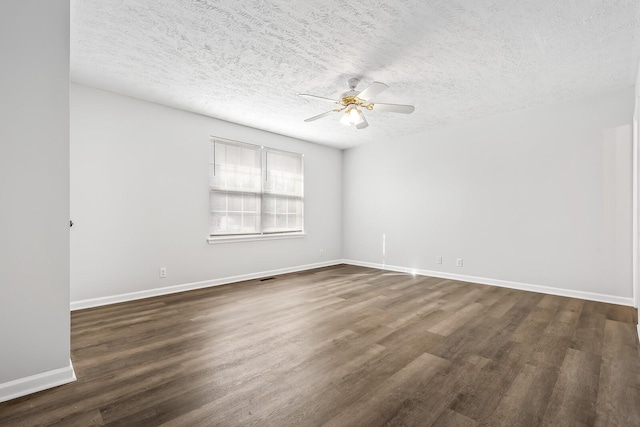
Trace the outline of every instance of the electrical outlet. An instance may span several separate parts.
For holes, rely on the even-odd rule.
[[[160,278],[166,278],[167,276],[167,268],[160,268],[159,273]]]
[[[437,256],[436,259],[436,263],[438,264],[442,264],[442,256]]]
[[[458,267],[462,267],[463,265],[463,259],[459,258],[458,258],[456,262],[456,264]]]
[[[322,257],[324,256],[324,250],[322,249],[321,248],[319,253],[321,258]]]

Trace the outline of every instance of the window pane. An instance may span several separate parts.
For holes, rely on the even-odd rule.
[[[302,217],[294,214],[290,214],[287,219],[288,227],[291,228],[297,229],[301,229],[302,224],[301,223]]]
[[[242,197],[243,197],[243,211],[246,212],[258,212],[259,197],[257,197],[257,195],[252,194],[248,194],[244,193]]]
[[[291,198],[289,198],[287,202],[288,204],[287,212],[291,214],[294,214],[300,211],[298,206],[300,202],[299,200]]]
[[[271,214],[275,213],[275,197],[273,196],[268,195],[264,195],[262,199],[262,209],[265,214]]]
[[[279,230],[286,230],[287,228],[287,216],[285,215],[276,215],[276,228]]]
[[[254,234],[260,232],[260,215],[257,213],[225,212],[220,213],[212,213],[211,218],[211,227],[210,231],[212,235],[237,234]]]
[[[224,212],[219,214],[213,214],[212,219],[211,228],[212,234],[235,234],[240,232],[241,228],[241,214],[237,213],[232,213]]]
[[[210,234],[235,234],[260,233],[260,217],[259,204],[260,194],[239,193],[220,191],[210,191],[211,221]]]
[[[279,214],[286,214],[287,212],[287,198],[277,198],[276,201],[276,213]]]
[[[210,195],[210,203],[212,211],[226,211],[227,209],[226,197],[226,193],[212,191]]]
[[[262,222],[263,230],[266,232],[271,231],[276,228],[275,227],[275,215],[271,214],[267,214],[262,216]]]
[[[293,231],[301,231],[303,218],[302,213],[302,199],[298,198],[281,196],[270,194],[265,194],[262,199],[263,203],[263,231],[267,233]]]
[[[242,233],[255,233],[259,232],[260,224],[260,215],[255,213],[251,214],[244,213],[242,220]]]
[[[241,212],[242,210],[242,195],[240,194],[233,193],[227,195],[228,205],[228,210],[234,212]]]

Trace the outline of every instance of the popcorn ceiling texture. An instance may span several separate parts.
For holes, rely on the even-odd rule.
[[[348,2],[331,0],[309,2],[277,0],[71,0],[71,79],[80,83],[249,126],[339,148],[353,147],[372,140],[389,140],[447,124],[567,99],[575,99],[634,85],[640,57],[640,2],[636,0],[425,0]],[[347,79],[356,76],[362,80],[359,90],[376,80],[391,86],[377,101],[416,105],[416,111],[410,115],[366,111],[369,127],[360,131],[340,124],[338,113],[309,124],[302,120],[333,108],[331,103],[297,97],[298,92],[336,98],[347,89]]]

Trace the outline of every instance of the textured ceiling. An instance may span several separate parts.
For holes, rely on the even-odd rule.
[[[445,124],[567,99],[575,99],[634,84],[640,58],[640,2],[636,0],[376,0],[367,2],[258,0],[71,0],[71,79],[77,82],[241,124],[339,148],[353,147],[368,141],[393,139]],[[377,80],[391,86],[376,101],[416,105],[416,111],[410,115],[366,111],[370,127],[360,130],[339,124],[338,113],[308,124],[302,120],[331,109],[332,104],[296,96],[301,92],[334,98],[347,89],[347,79],[355,76],[363,80],[358,90]]]

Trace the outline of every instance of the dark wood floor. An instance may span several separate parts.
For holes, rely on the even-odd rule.
[[[352,266],[336,266],[322,269],[160,297],[72,313],[72,357],[78,382],[0,404],[0,426],[33,425],[211,426],[264,425],[277,426],[353,425],[520,426],[559,425],[640,426],[640,356],[635,326],[636,310],[626,307],[427,277],[417,277]]]

